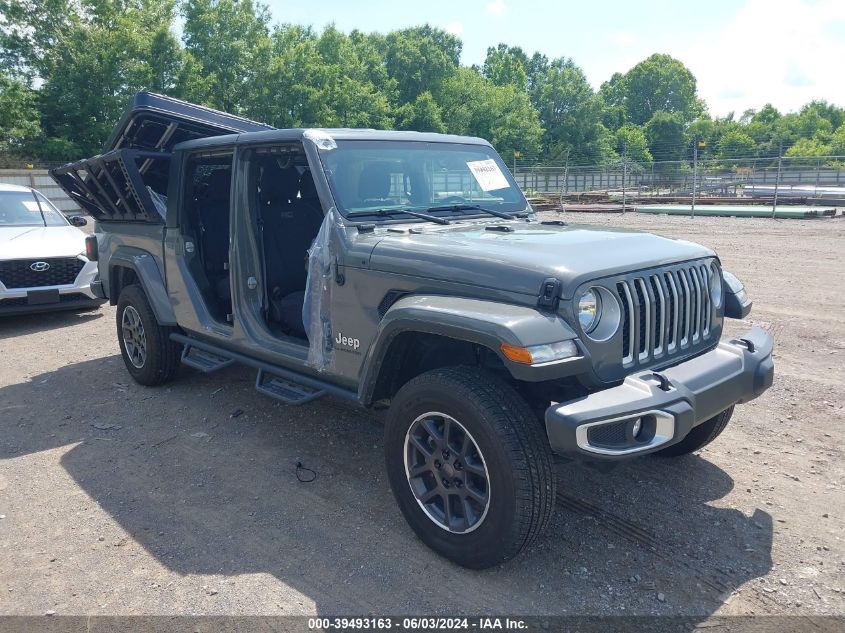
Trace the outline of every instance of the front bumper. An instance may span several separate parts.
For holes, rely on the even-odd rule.
[[[757,397],[771,386],[774,373],[772,357],[773,339],[767,332],[755,326],[744,337],[721,342],[714,350],[660,372],[642,371],[627,377],[621,385],[593,393],[583,398],[553,405],[546,410],[545,419],[550,444],[555,453],[593,459],[617,459],[653,452],[682,440],[693,428],[735,404],[747,402]],[[633,430],[638,419],[640,430],[636,435]]]
[[[28,288],[6,288],[0,281],[0,316],[7,315],[26,314],[65,310],[80,310],[98,307],[106,301],[94,291],[98,269],[97,262],[87,261],[72,284],[67,284],[51,286],[39,286]],[[48,302],[37,302],[32,299],[33,295],[46,292],[55,293]]]

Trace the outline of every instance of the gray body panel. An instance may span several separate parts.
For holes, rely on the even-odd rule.
[[[164,325],[176,325],[178,321],[173,311],[165,277],[164,242],[164,226],[155,224],[118,222],[99,222],[97,228],[98,249],[101,255],[99,275],[112,303],[116,303],[118,297],[114,296],[112,283],[116,281],[117,268],[122,267],[134,271],[149,300],[159,322]]]
[[[599,228],[582,225],[559,226],[541,224],[535,221],[494,221],[486,218],[477,222],[443,227],[425,227],[420,235],[403,236],[387,235],[375,247],[370,266],[378,270],[389,270],[396,274],[443,279],[465,284],[490,288],[506,287],[514,292],[537,296],[542,282],[548,278],[556,278],[563,283],[562,299],[571,299],[577,287],[584,282],[615,274],[670,264],[715,255],[712,251],[696,244],[629,230]],[[508,225],[512,232],[488,231],[486,227]]]

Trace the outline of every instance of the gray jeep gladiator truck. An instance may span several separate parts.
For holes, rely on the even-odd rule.
[[[724,318],[744,318],[752,307],[741,283],[722,268],[715,252],[696,244],[640,232],[540,221],[493,147],[483,139],[426,133],[339,129],[279,129],[150,93],[139,93],[111,136],[103,154],[55,169],[52,176],[98,223],[87,242],[88,258],[99,261],[99,277],[91,287],[115,306],[117,335],[127,370],[142,386],[172,381],[181,363],[207,373],[237,362],[256,368],[256,390],[295,406],[329,394],[366,407],[387,406],[384,447],[387,475],[399,507],[418,537],[438,553],[464,566],[481,569],[507,560],[528,546],[549,525],[557,492],[553,455],[606,463],[642,455],[679,456],[700,449],[724,431],[735,405],[759,396],[773,383],[772,337],[757,327],[738,339],[721,340]]]

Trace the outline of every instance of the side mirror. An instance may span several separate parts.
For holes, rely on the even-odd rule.
[[[86,226],[88,222],[86,218],[82,216],[72,216],[68,219],[72,225],[76,227]]]

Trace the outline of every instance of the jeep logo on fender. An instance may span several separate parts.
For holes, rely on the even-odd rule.
[[[30,265],[30,269],[36,272],[44,272],[50,269],[50,264],[47,262],[41,261],[37,261]]]
[[[356,350],[360,347],[360,340],[357,338],[353,338],[341,335],[343,334],[339,332],[338,333],[334,343]]]

